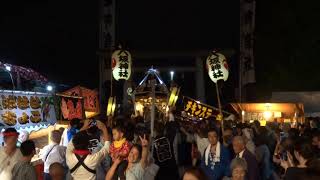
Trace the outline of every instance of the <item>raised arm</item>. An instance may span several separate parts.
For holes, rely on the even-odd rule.
[[[102,132],[103,133],[104,145],[98,152],[91,155],[86,158],[92,158],[90,159],[95,160],[99,161],[106,156],[109,151],[110,145],[109,135],[106,127],[102,122],[98,121],[97,120],[97,124],[98,130],[99,128]]]
[[[97,125],[98,129],[100,129],[102,131],[103,135],[104,141],[110,141],[110,137],[106,126],[105,125],[105,124],[100,121],[97,121]]]
[[[89,128],[92,121],[93,120],[84,120],[84,124],[80,130],[81,131],[87,130]]]
[[[147,139],[146,140],[146,135],[144,135],[143,138],[140,136],[139,137],[141,141],[142,149],[142,155],[140,163],[141,163],[142,168],[145,168],[147,164],[148,155],[149,151],[148,147],[149,143]]]
[[[106,175],[105,180],[112,180],[118,166],[121,162],[121,158],[119,157],[117,157],[115,161],[112,165],[108,171]]]

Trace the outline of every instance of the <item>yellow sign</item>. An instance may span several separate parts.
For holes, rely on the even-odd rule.
[[[216,116],[216,120],[221,121],[223,119],[223,115],[221,114],[219,114]]]
[[[266,126],[267,121],[265,120],[260,120],[260,125],[262,126]]]
[[[212,115],[213,109],[203,104],[201,104],[194,100],[188,98],[184,98],[184,110],[188,115],[196,117],[201,118],[207,119],[208,118]]]
[[[284,123],[291,123],[291,120],[289,119],[284,119]]]

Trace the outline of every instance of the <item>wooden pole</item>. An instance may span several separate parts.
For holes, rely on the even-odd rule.
[[[222,118],[221,121],[222,137],[224,134],[224,128],[223,117],[221,104],[219,91],[218,84],[218,80],[216,84],[215,83],[216,87],[217,98],[218,102],[219,114]]]
[[[112,65],[113,61],[112,63],[112,52],[113,51],[109,50],[110,52],[108,57],[110,58],[110,70],[111,74],[110,79],[110,97],[112,97],[113,93],[113,87],[112,89],[113,83],[113,78]]]
[[[154,129],[155,113],[155,104],[156,102],[155,97],[156,99],[155,94],[155,90],[156,80],[154,79],[152,80],[151,80],[152,96],[151,114],[151,124],[150,122],[151,134],[149,139],[150,144],[154,144],[153,143],[154,135]],[[153,145],[152,145],[152,149],[151,151],[153,155],[154,150]]]

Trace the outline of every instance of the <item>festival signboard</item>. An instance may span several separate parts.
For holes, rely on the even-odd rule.
[[[95,90],[93,90],[79,86],[77,86],[64,92],[62,93],[65,95],[78,97],[82,97],[83,98],[84,106],[84,110],[87,111],[99,113],[100,112],[99,101],[98,92]]]
[[[83,103],[83,98],[79,97],[69,96],[65,96],[61,95],[60,98],[60,104],[61,116],[61,120],[66,120],[81,119],[85,119],[85,115]]]
[[[204,119],[208,119],[211,117],[216,117],[219,113],[219,109],[206,104],[200,102],[196,100],[189,97],[184,96],[183,99],[183,110],[182,110],[187,117],[191,117],[200,120]],[[226,115],[230,115],[230,113],[223,111],[222,113]]]
[[[184,111],[185,112],[190,116],[203,119],[207,119],[211,117],[213,115],[214,109],[211,107],[205,104],[201,103],[200,102],[195,100],[188,97],[183,97],[183,101]]]
[[[170,143],[168,139],[169,138],[163,137],[156,139],[154,142],[157,158],[159,162],[163,162],[172,158],[172,154],[170,146]]]
[[[19,130],[21,127],[26,128],[30,126],[34,126],[42,124],[43,125],[54,124],[56,121],[55,107],[54,106],[53,97],[51,94],[35,92],[16,91],[12,91],[2,90],[0,93],[0,127],[4,128],[9,127],[13,127]]]

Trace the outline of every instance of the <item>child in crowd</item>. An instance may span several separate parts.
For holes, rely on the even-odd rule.
[[[131,144],[128,142],[124,136],[125,132],[124,128],[120,125],[117,125],[112,129],[113,141],[111,145],[110,144],[110,148],[109,152],[113,163],[119,157],[123,160],[127,160],[128,155],[131,148]],[[126,168],[126,161],[122,161],[122,162],[118,167],[117,174],[113,177],[115,178],[119,177],[121,179],[125,178],[124,172]]]
[[[54,162],[56,163],[52,163],[49,168],[49,172],[51,179],[52,180],[64,180],[65,178],[65,173],[64,166],[58,162]]]

